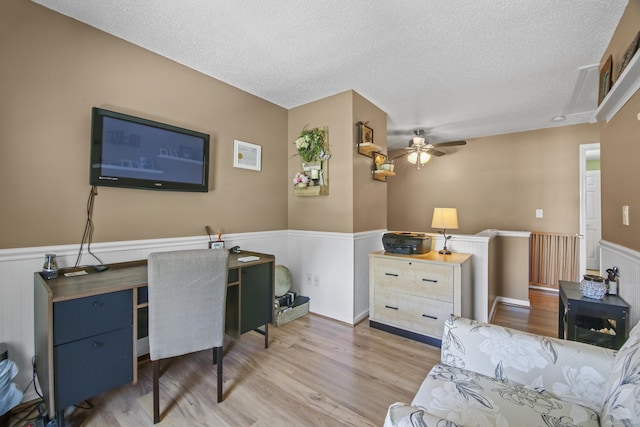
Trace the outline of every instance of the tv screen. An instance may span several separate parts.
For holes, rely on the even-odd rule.
[[[203,133],[95,107],[92,111],[91,161],[90,185],[103,186],[178,191],[208,192],[209,146],[210,136]]]

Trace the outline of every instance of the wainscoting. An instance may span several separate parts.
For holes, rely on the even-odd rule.
[[[385,230],[379,230],[354,234],[348,233],[333,233],[287,230],[224,235],[226,247],[238,245],[243,249],[275,255],[277,264],[283,264],[291,270],[293,279],[292,290],[311,298],[310,311],[352,325],[368,316],[368,253],[382,249],[381,237]],[[0,250],[0,341],[8,345],[10,358],[18,365],[19,373],[15,380],[18,388],[24,389],[32,379],[32,359],[34,352],[33,273],[41,270],[46,253],[56,253],[59,267],[75,266],[79,245],[64,245]],[[152,252],[174,250],[206,248],[208,239],[205,236],[137,241],[93,243],[90,250],[106,264],[144,259]],[[80,261],[79,265],[96,265],[98,261],[85,252]],[[36,397],[33,387],[29,387],[23,400],[31,400]],[[306,280],[306,273],[312,274],[310,284]]]
[[[630,325],[633,326],[640,320],[640,252],[635,251],[610,242],[604,241],[600,241],[600,266],[602,276],[606,277],[606,269],[615,266],[619,267],[620,271],[620,278],[618,288],[619,294],[630,306]]]

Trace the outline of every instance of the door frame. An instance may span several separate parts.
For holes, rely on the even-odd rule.
[[[589,144],[581,144],[579,147],[579,185],[580,205],[579,234],[580,232],[579,247],[579,275],[578,279],[581,275],[586,273],[586,165],[587,159],[597,154],[599,159],[600,147],[600,143],[591,143]]]

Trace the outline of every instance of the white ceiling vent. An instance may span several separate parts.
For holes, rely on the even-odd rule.
[[[598,94],[599,68],[598,64],[578,68],[578,75],[575,86],[570,99],[565,110],[565,116],[596,111],[598,104],[597,100]]]

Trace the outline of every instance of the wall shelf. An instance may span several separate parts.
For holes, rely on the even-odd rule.
[[[298,187],[294,187],[294,196],[304,197],[313,196],[323,196],[329,194],[329,190],[327,186],[314,185],[316,186],[300,188]]]
[[[382,148],[372,143],[360,143],[362,144],[358,144],[358,153],[369,157],[373,157],[373,153],[378,152],[380,152]]]
[[[395,172],[386,170],[375,170],[374,169],[373,174],[374,179],[387,182],[386,181],[388,176],[395,176]]]
[[[611,89],[596,111],[591,123],[603,121],[609,122],[625,104],[640,88],[640,54],[636,53],[635,55],[616,81]]]

